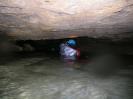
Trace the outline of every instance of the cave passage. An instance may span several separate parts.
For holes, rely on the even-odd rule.
[[[133,99],[133,0],[0,0],[0,99]],[[68,40],[73,39],[77,42],[76,46],[71,46],[71,48],[76,48],[73,51],[75,56],[70,59],[65,60],[70,54],[65,55],[66,50],[62,51],[62,57],[61,54],[60,45]],[[65,45],[61,47],[69,47]]]
[[[8,50],[1,53],[9,53],[7,54],[1,54],[0,73],[0,98],[3,99],[132,99],[132,86],[133,78],[132,80],[133,65],[132,58],[133,60],[132,51],[132,44],[133,44],[132,40],[114,41],[105,38],[99,39],[84,37],[73,38],[77,41],[77,46],[81,51],[81,55],[80,59],[71,65],[61,61],[59,53],[59,46],[62,42],[66,42],[69,38],[64,39],[50,40],[25,40],[9,41],[3,44],[8,44],[8,49],[13,50],[11,51]],[[7,46],[2,46],[4,47],[7,49]]]

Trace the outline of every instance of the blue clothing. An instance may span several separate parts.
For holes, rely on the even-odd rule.
[[[67,41],[67,44],[70,46],[75,46],[76,45],[76,41],[72,39],[71,39]]]

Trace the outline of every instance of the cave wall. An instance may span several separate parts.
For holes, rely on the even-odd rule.
[[[0,0],[0,30],[7,33],[5,34],[9,36],[11,39],[28,40],[53,39],[64,38],[68,38],[81,36],[85,36],[97,38],[102,37],[108,37],[113,39],[117,39],[133,37],[133,0],[79,0]]]

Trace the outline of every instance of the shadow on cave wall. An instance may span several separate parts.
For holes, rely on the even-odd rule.
[[[11,41],[11,40],[8,36],[6,32],[0,31],[0,63],[2,63],[10,61],[10,60],[14,58],[12,57],[16,54],[15,53],[18,49],[18,47],[16,46],[14,41]]]
[[[0,63],[7,59],[10,55],[8,54],[10,54],[10,50],[9,45],[10,45],[8,41],[8,37],[7,37],[6,33],[0,32]]]

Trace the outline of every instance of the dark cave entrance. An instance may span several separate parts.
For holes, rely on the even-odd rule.
[[[106,38],[96,38],[82,37],[78,37],[76,38],[72,38],[72,39],[76,40],[77,43],[77,47],[80,49],[81,53],[81,57],[80,58],[84,60],[88,59],[90,60],[94,57],[100,57],[98,56],[109,54],[117,56],[122,59],[126,57],[126,60],[131,60],[132,58],[131,59],[133,52],[132,54],[133,46],[133,40],[129,40],[112,41],[112,39]],[[18,47],[21,47],[21,51],[17,51],[18,54],[19,52],[19,55],[28,56],[29,54],[29,56],[34,54],[35,55],[41,55],[41,56],[45,55],[49,57],[59,57],[59,47],[61,43],[65,42],[71,38],[66,38],[62,39],[58,39],[40,40],[16,40],[15,43]]]
[[[123,61],[123,60],[127,62],[126,63],[130,64],[131,63],[132,65],[133,53],[133,40],[128,39],[116,41],[111,40],[113,39],[105,38],[96,38],[82,37],[78,37],[76,38],[72,38],[73,39],[76,40],[77,44],[77,46],[80,50],[81,51],[81,55],[80,60],[84,61],[88,61],[86,62],[93,60],[96,56],[96,58],[99,57],[106,55],[110,55],[114,57],[114,56]],[[45,56],[53,58],[58,58],[60,57],[59,52],[60,49],[59,48],[60,44],[67,41],[67,40],[71,39],[71,38],[63,38],[65,39],[58,39],[40,40],[22,40],[10,41],[7,43],[6,43],[8,47],[4,48],[3,46],[3,50],[8,49],[9,49],[8,52],[1,53],[1,59],[5,59],[6,62],[8,57],[9,59],[10,62],[10,55],[12,59],[16,59],[20,57],[34,57],[38,56],[45,57]],[[13,47],[11,46],[9,45],[13,45]],[[12,51],[9,51],[10,50]],[[115,61],[115,58],[114,59]]]
[[[111,52],[114,53],[126,55],[132,55],[133,45],[132,47],[133,43],[133,40],[127,40],[113,41],[112,39],[106,38],[96,38],[82,37],[78,37],[76,38],[71,38],[73,39],[77,42],[77,47],[80,48],[82,54],[85,55],[83,54],[89,55],[87,54],[91,55],[89,54],[111,53]],[[18,49],[18,52],[24,52],[22,53],[31,52],[38,52],[48,54],[59,55],[59,47],[61,43],[65,42],[70,39],[72,39],[70,38],[66,38],[62,39],[57,39],[41,40],[16,40],[14,44],[17,46],[23,48],[19,51]]]

